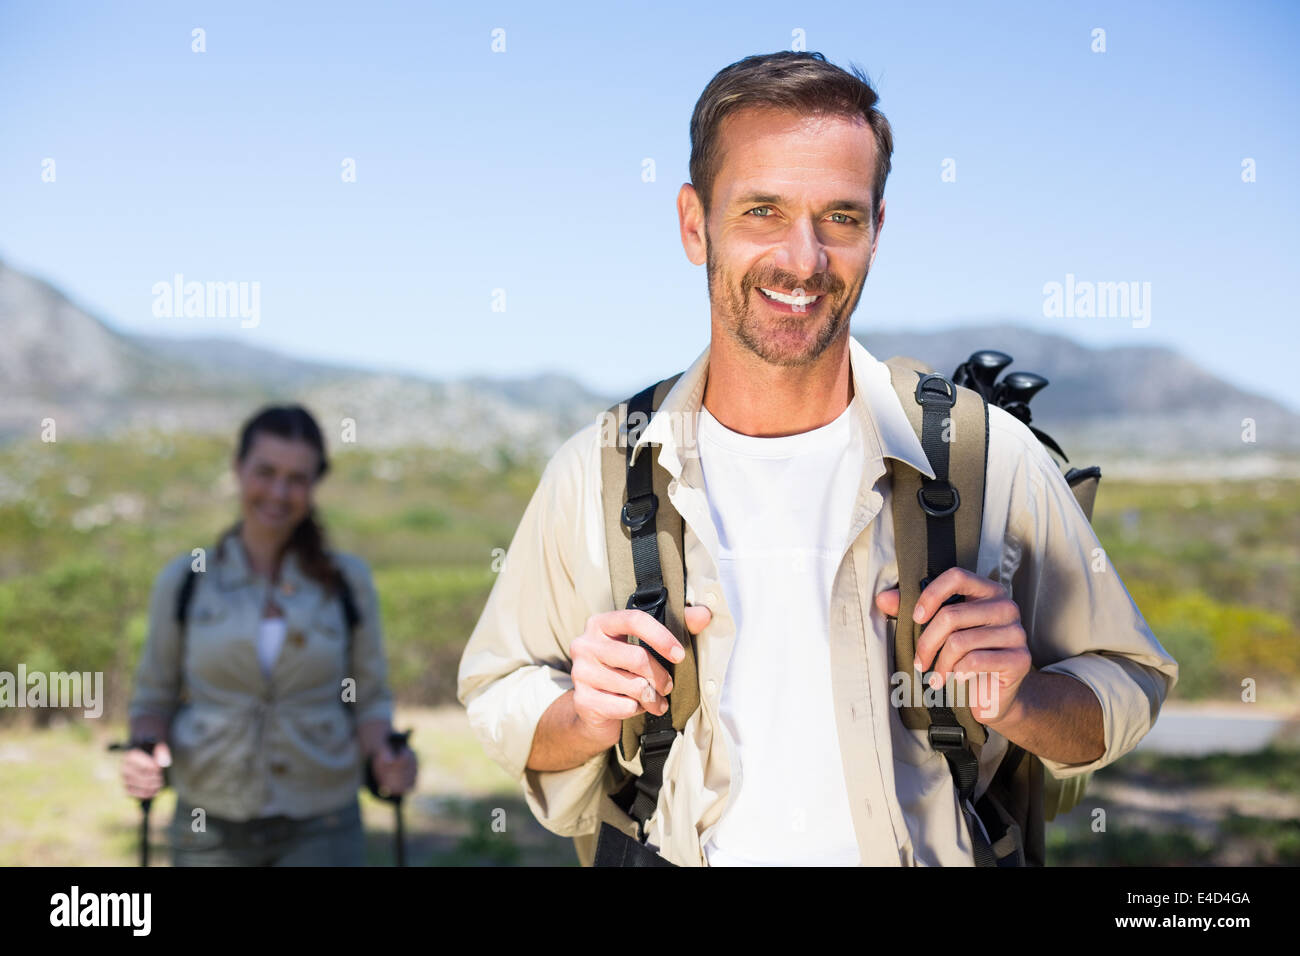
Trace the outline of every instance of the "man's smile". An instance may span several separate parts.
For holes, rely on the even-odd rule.
[[[759,287],[759,291],[763,300],[776,311],[786,314],[808,314],[824,296],[820,295],[795,295],[764,287]]]

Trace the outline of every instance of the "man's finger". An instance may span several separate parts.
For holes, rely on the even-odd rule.
[[[598,691],[628,697],[650,712],[660,713],[666,705],[666,699],[657,692],[653,684],[645,677],[632,672],[616,668],[602,667],[585,680],[588,686]]]
[[[1006,596],[1006,591],[997,583],[989,579],[980,577],[964,569],[955,567],[947,570],[936,577],[922,592],[917,601],[913,618],[916,623],[924,623],[950,597],[959,594],[978,599],[995,596]]]
[[[1025,634],[1018,624],[1000,626],[986,626],[962,632],[946,641],[935,662],[932,669],[946,679],[948,674],[957,670],[972,671],[972,656],[982,651],[999,651],[1025,647]]]
[[[918,669],[926,669],[947,644],[954,633],[968,629],[996,627],[1017,623],[1019,619],[1018,607],[999,590],[1002,598],[955,604],[942,607],[935,613],[917,641],[916,654]],[[970,650],[973,645],[965,645],[961,651]]]
[[[597,615],[595,622],[602,632],[612,638],[634,636],[653,648],[666,659],[673,662],[680,662],[685,656],[684,650],[670,631],[649,614],[633,608]]]
[[[645,709],[637,700],[621,695],[608,693],[589,687],[575,688],[574,708],[580,715],[592,714],[604,721],[625,720],[641,712]]]
[[[708,607],[692,605],[686,607],[684,612],[686,628],[691,635],[699,635],[708,625],[713,614]]]
[[[896,588],[879,593],[876,598],[876,604],[878,609],[887,616],[894,617],[898,614],[900,603],[900,590]]]
[[[598,662],[608,668],[615,668],[649,680],[660,694],[667,694],[671,692],[672,680],[667,671],[650,653],[645,647],[618,641],[597,642],[595,649],[595,655]]]

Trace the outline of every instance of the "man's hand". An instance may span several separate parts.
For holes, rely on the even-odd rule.
[[[938,687],[951,675],[959,682],[967,682],[967,704],[983,724],[994,728],[1010,710],[1032,664],[1018,607],[999,584],[960,568],[952,568],[937,576],[919,596],[914,617],[917,624],[929,622],[917,641],[914,668],[923,673],[932,668],[931,686]],[[877,595],[876,605],[885,615],[896,616],[899,609],[899,592],[896,588]],[[964,602],[940,607],[954,593],[967,596]]]
[[[672,682],[667,672],[643,646],[626,641],[626,636],[632,634],[672,663],[681,662],[685,652],[669,630],[644,611],[630,609],[599,614],[589,619],[585,631],[570,644],[575,714],[599,740],[609,736],[610,745],[617,741],[623,720],[643,712],[661,715],[669,709],[665,696],[671,693]],[[687,630],[693,635],[700,633],[711,619],[711,612],[706,607],[687,607],[685,613]]]
[[[536,771],[557,771],[575,768],[618,742],[623,720],[643,712],[661,715],[668,709],[665,698],[673,688],[666,670],[654,659],[645,647],[626,641],[626,635],[634,635],[672,663],[680,662],[685,653],[671,632],[643,610],[620,610],[595,615],[588,620],[585,632],[570,643],[572,690],[556,699],[542,716],[535,732],[527,767]],[[702,633],[712,617],[708,607],[685,607],[685,625],[692,636]]]

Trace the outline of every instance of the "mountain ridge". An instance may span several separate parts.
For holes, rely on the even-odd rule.
[[[0,332],[8,346],[0,352],[0,440],[37,435],[42,419],[55,417],[63,434],[111,435],[140,428],[230,432],[236,427],[230,412],[274,400],[300,400],[328,422],[351,418],[368,441],[383,445],[420,443],[483,451],[504,446],[516,451],[547,454],[621,396],[602,396],[567,374],[553,372],[497,377],[478,375],[448,379],[306,359],[223,337],[182,338],[124,333],[70,299],[53,284],[0,263]],[[861,329],[854,336],[879,358],[910,354],[947,375],[976,348],[996,348],[1015,356],[1009,370],[1037,371],[1052,382],[1033,401],[1034,420],[1066,446],[1155,458],[1270,450],[1289,454],[1300,449],[1300,416],[1277,402],[1229,384],[1165,345],[1088,347],[1062,335],[1001,322],[929,331]],[[1242,442],[1243,418],[1255,420],[1256,443]]]

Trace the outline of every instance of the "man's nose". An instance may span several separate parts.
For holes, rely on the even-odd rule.
[[[777,264],[783,270],[798,276],[814,276],[828,271],[828,258],[812,221],[805,218],[794,220],[787,231],[778,253]]]

